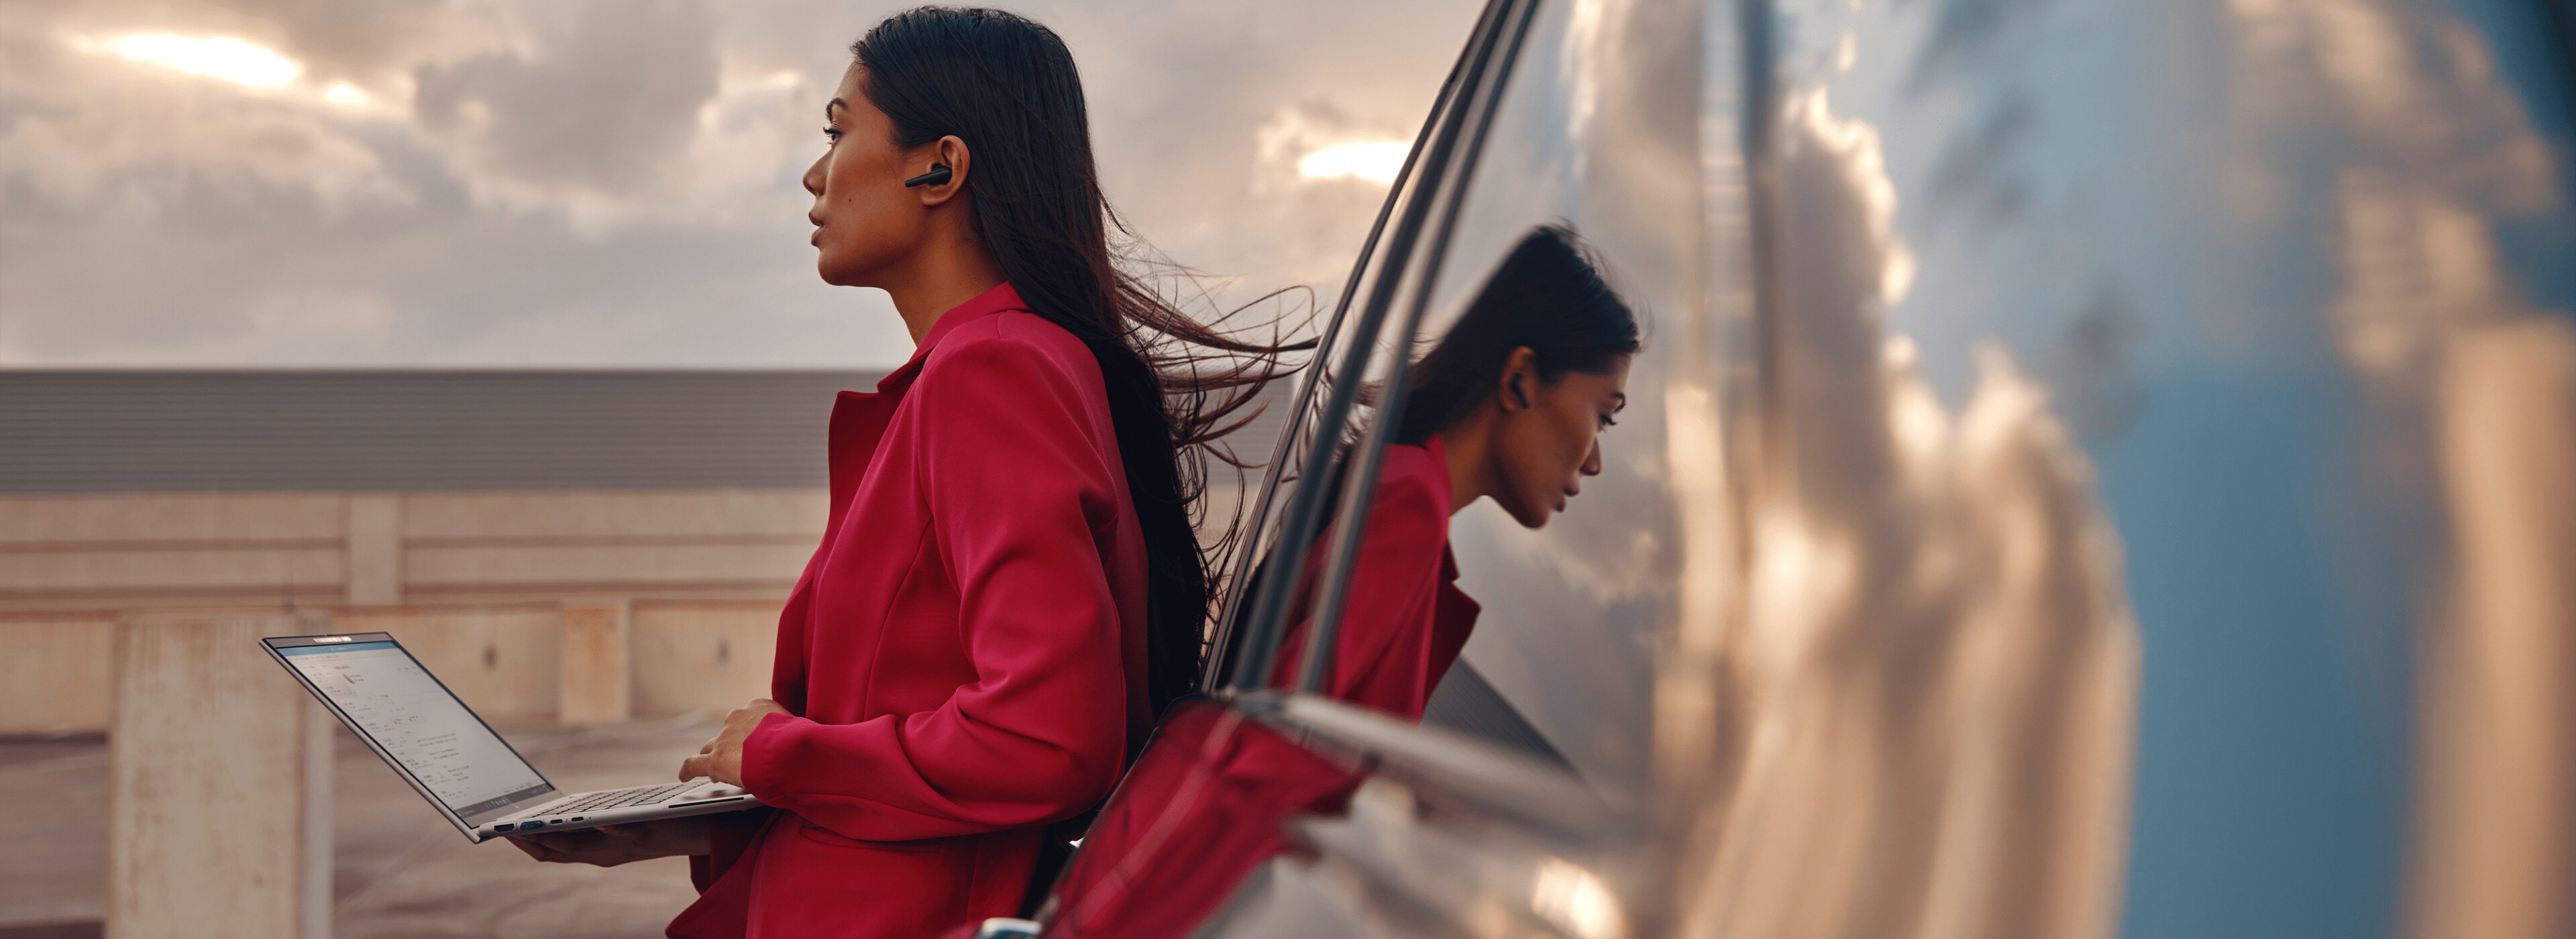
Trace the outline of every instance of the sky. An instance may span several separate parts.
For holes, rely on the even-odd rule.
[[[824,286],[815,278],[799,175],[822,150],[820,110],[847,63],[846,45],[899,4],[677,0],[182,0],[119,2],[0,0],[0,366],[885,368],[909,355],[909,343],[881,292]],[[1199,276],[1167,283],[1211,313],[1279,288],[1309,286],[1328,304],[1478,7],[1467,0],[1275,4],[1093,0],[1011,5],[1062,33],[1083,68],[1105,189],[1143,244]]]

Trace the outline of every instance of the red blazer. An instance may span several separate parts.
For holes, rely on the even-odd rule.
[[[1006,283],[942,315],[909,361],[868,394],[842,393],[830,421],[831,509],[823,540],[782,611],[772,694],[791,713],[767,715],[744,745],[744,782],[774,813],[743,819],[717,836],[714,855],[692,859],[701,897],[668,927],[669,937],[882,937],[927,935],[960,921],[1013,914],[1024,892],[1044,825],[1092,808],[1117,780],[1128,739],[1151,725],[1144,684],[1146,560],[1095,358],[1077,338],[1035,316]]]
[[[1419,446],[1392,444],[1385,450],[1376,491],[1346,593],[1327,696],[1391,713],[1409,720],[1420,720],[1431,693],[1461,652],[1481,608],[1454,585],[1459,573],[1448,543],[1452,492],[1443,441],[1435,435]],[[1320,562],[1332,537],[1329,528],[1310,552],[1292,625],[1280,646],[1273,676],[1274,686],[1291,686],[1299,670],[1309,627],[1306,608],[1320,573]]]

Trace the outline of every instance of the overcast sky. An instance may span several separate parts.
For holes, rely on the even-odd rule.
[[[798,175],[821,150],[820,111],[846,62],[846,45],[900,3],[670,0],[0,0],[0,365],[322,366],[327,365],[862,367],[897,364],[910,348],[881,293],[823,286],[814,276]],[[1061,31],[1084,70],[1106,188],[1136,231],[1176,262],[1234,280],[1233,297],[1294,284],[1317,284],[1330,299],[1384,191],[1385,162],[1410,138],[1476,15],[1471,0],[1303,0],[1293,3],[1052,0],[1008,5]]]

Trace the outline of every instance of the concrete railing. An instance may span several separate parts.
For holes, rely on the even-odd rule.
[[[494,720],[594,723],[732,707],[766,692],[775,609],[767,604],[639,602],[453,610],[369,610],[339,614],[171,613],[0,624],[0,640],[23,644],[0,652],[0,662],[27,661],[20,653],[38,652],[45,670],[12,669],[0,696],[0,715],[43,714],[54,720],[104,719],[110,761],[106,935],[112,939],[182,938],[319,939],[330,932],[333,718],[257,645],[263,636],[380,631],[392,633],[468,703]],[[87,681],[107,700],[24,710],[46,694],[75,695]]]
[[[340,609],[321,620],[242,612],[67,613],[0,614],[0,735],[96,732],[109,729],[120,622],[260,619],[286,629],[390,632],[485,718],[504,723],[597,723],[727,709],[767,694],[778,605],[753,601],[638,600],[629,602],[537,603],[477,607]],[[272,685],[287,687],[287,675],[263,675]]]
[[[331,818],[333,719],[258,648],[262,636],[329,631],[329,622],[290,616],[149,616],[122,621],[114,628],[114,713],[109,738],[109,832],[105,935],[114,939],[322,939],[329,935],[332,864]]]

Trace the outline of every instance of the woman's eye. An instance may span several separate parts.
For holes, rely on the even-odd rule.
[[[826,126],[822,131],[828,142],[835,145],[844,132],[838,128]]]
[[[1600,416],[1600,426],[1605,429],[1616,426],[1617,422],[1611,414],[1605,413]]]

